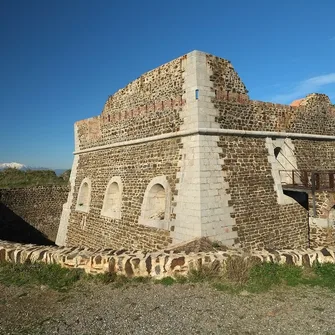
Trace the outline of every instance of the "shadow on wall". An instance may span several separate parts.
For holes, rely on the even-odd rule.
[[[13,242],[26,243],[30,243],[40,245],[54,245],[54,243],[50,240],[41,232],[32,226],[20,217],[7,207],[4,204],[0,203],[0,240],[5,240]]]
[[[303,207],[307,210],[309,209],[308,202],[308,194],[304,192],[298,192],[294,191],[284,190],[284,194],[294,199],[295,200]]]

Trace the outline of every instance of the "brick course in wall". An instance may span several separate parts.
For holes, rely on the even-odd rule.
[[[161,100],[154,103],[131,109],[115,114],[103,115],[86,120],[77,122],[78,130],[78,135],[80,143],[80,149],[87,149],[93,146],[101,146],[123,141],[133,140],[173,132],[178,132],[183,121],[179,115],[181,109],[185,102],[180,95],[165,101]]]

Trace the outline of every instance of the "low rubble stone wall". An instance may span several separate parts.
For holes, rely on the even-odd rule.
[[[187,275],[191,269],[199,269],[203,266],[224,270],[227,259],[234,257],[261,262],[269,262],[293,264],[300,266],[311,266],[316,262],[323,263],[328,262],[335,263],[335,247],[310,249],[284,250],[264,250],[254,251],[246,253],[239,249],[230,249],[223,251],[198,252],[196,253],[190,252],[160,251],[147,253],[142,251],[136,250],[131,251],[123,250],[99,249],[95,250],[86,248],[43,246],[39,246],[31,244],[23,244],[0,241],[0,262],[5,261],[15,263],[26,263],[43,262],[49,264],[57,263],[66,268],[77,268],[82,269],[87,273],[93,274],[111,272],[129,277],[139,276],[150,277],[158,279],[169,276],[173,277],[177,275]]]

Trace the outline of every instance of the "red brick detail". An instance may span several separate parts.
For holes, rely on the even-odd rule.
[[[157,112],[161,112],[167,109],[184,106],[187,101],[180,96],[173,99],[164,100],[160,101],[156,101],[127,110],[121,111],[117,113],[112,114],[108,114],[107,117],[104,114],[102,117],[102,122],[105,123],[112,122],[116,122],[133,118],[148,113]],[[108,101],[105,106],[109,106],[110,102]],[[242,95],[240,97],[240,103],[243,99]],[[220,95],[218,95],[219,99],[221,100]]]

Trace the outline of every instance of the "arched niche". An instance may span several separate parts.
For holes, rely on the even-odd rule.
[[[331,207],[329,211],[328,217],[329,225],[331,226],[335,226],[335,205]]]
[[[91,182],[89,178],[85,178],[82,182],[79,189],[76,206],[76,210],[79,211],[85,212],[89,212],[89,208],[91,199]]]
[[[145,192],[143,202],[141,208],[141,215],[139,218],[139,224],[151,227],[168,230],[170,221],[171,201],[171,189],[169,184],[165,176],[159,176],[152,179],[148,185]]]
[[[120,177],[116,176],[111,179],[108,184],[104,195],[104,199],[103,206],[101,212],[102,216],[114,219],[121,219],[122,194],[123,190],[123,186],[122,181]]]

